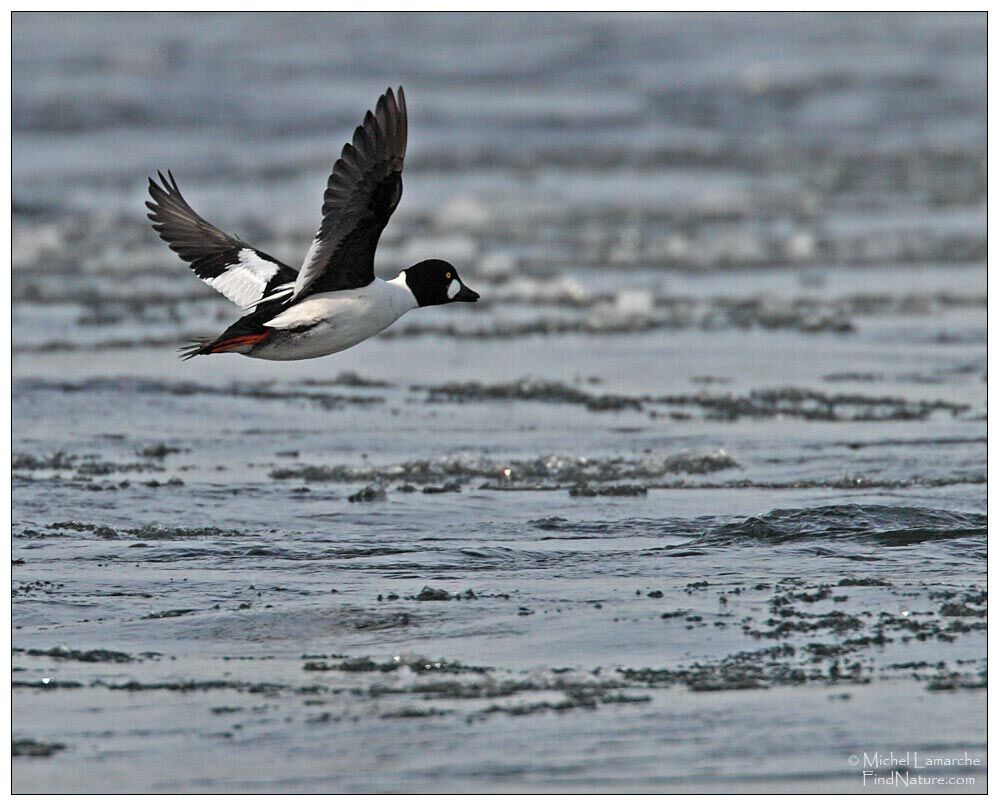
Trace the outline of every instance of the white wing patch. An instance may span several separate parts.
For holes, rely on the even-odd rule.
[[[280,285],[275,286],[272,293],[258,300],[245,308],[247,310],[268,302],[291,296],[294,292],[295,285],[294,281]]]
[[[313,270],[311,266],[317,255],[322,249],[324,245],[321,228],[316,234],[303,262],[302,267],[296,279],[293,289],[294,294],[299,294],[310,279],[310,275]]]
[[[252,249],[246,248],[238,253],[239,263],[227,266],[225,271],[216,277],[204,280],[206,283],[243,308],[253,307],[259,303],[268,283],[279,270],[279,265],[263,259]]]

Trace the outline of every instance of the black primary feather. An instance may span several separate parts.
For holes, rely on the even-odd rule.
[[[400,86],[397,96],[390,87],[379,99],[374,112],[367,112],[363,124],[355,130],[352,142],[346,144],[329,177],[322,210],[323,219],[295,285],[294,297],[298,299],[314,293],[364,287],[374,280],[374,256],[380,236],[397,206],[402,194],[402,173],[407,141],[408,124],[404,91]]]

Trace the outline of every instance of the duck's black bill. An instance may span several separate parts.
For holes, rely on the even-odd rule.
[[[462,287],[454,298],[454,301],[463,302],[476,302],[481,297],[478,293],[473,291],[466,286],[462,285]]]

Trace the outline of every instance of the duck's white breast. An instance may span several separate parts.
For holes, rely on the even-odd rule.
[[[266,327],[286,332],[253,352],[254,357],[275,360],[290,360],[322,356],[344,350],[357,344],[384,330],[416,305],[413,295],[404,284],[376,279],[365,288],[316,294],[287,309],[265,323]]]

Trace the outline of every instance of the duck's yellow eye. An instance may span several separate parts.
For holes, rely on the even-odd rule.
[[[446,279],[450,280],[452,276],[452,274],[451,272],[447,272],[446,275]]]

